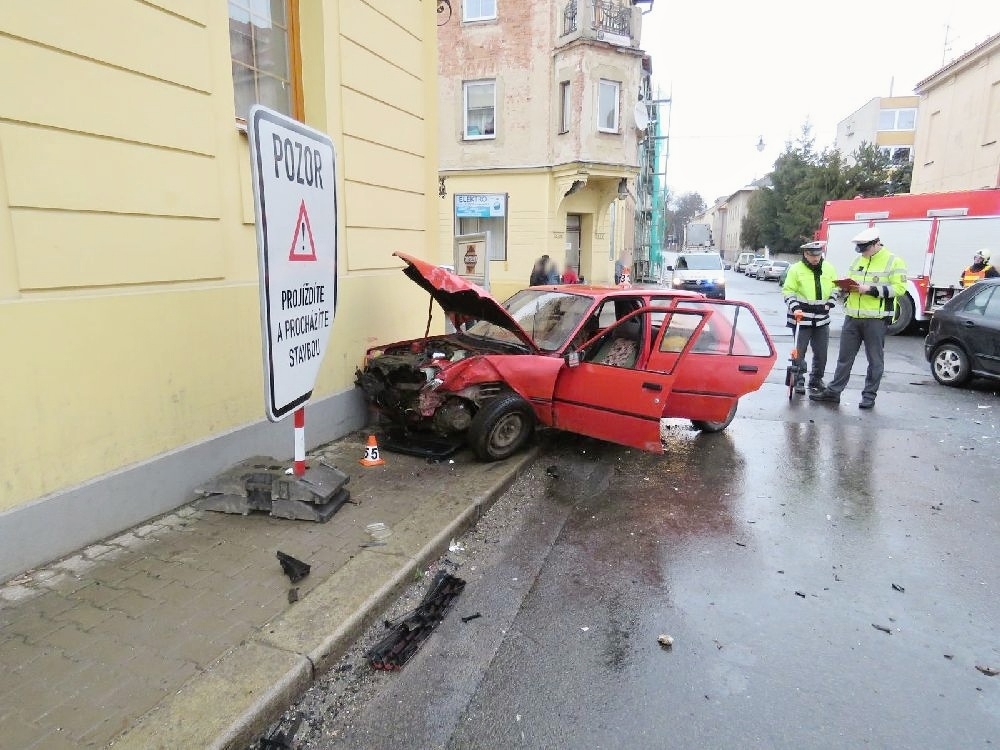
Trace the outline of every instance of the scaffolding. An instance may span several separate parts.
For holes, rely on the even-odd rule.
[[[644,81],[642,100],[645,104],[649,121],[639,145],[639,173],[637,181],[634,243],[635,251],[633,274],[637,280],[659,282],[664,272],[664,259],[665,239],[673,228],[666,227],[666,174],[669,151],[669,141],[671,97],[662,97],[659,91],[653,96],[649,78]]]

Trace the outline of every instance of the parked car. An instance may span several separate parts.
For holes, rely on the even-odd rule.
[[[746,253],[740,253],[737,258],[734,265],[734,270],[740,273],[745,272],[746,266],[756,257],[754,253],[744,252]]]
[[[980,281],[958,293],[933,314],[924,343],[924,351],[934,377],[939,383],[949,386],[960,386],[974,376],[1000,379],[1000,277]]]
[[[757,267],[756,277],[760,280],[777,280],[781,275],[782,271],[786,271],[789,265],[788,261],[772,260]]]
[[[768,262],[767,258],[760,257],[756,257],[747,265],[744,271],[745,275],[750,276],[754,276],[758,267],[762,264]]]
[[[423,337],[369,349],[355,380],[385,422],[416,441],[426,438],[470,447],[481,461],[508,458],[527,442],[536,425],[564,430],[649,451],[661,452],[660,419],[687,418],[697,430],[722,431],[734,418],[740,397],[759,389],[776,362],[776,349],[756,310],[746,302],[711,300],[700,294],[652,287],[632,288],[561,285],[523,289],[501,304],[483,289],[457,275],[413,256],[396,253],[405,262],[404,273],[433,297],[456,330],[450,334]]]
[[[671,272],[671,285],[673,289],[695,291],[716,299],[725,299],[726,293],[724,266],[720,255],[715,252],[681,252],[666,269]]]
[[[787,278],[787,275],[791,266],[790,262],[781,272],[778,278],[777,282],[779,287],[783,287]]]

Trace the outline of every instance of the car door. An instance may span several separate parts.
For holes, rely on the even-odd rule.
[[[1000,285],[990,285],[981,290],[967,303],[959,316],[960,324],[958,333],[964,340],[973,358],[972,368],[993,375],[1000,375],[1000,290]]]
[[[759,389],[775,364],[777,354],[766,328],[753,308],[747,303],[734,301],[690,300],[665,315],[647,362],[647,373],[659,370],[672,374],[672,388],[663,416],[704,421],[724,421],[742,396]]]
[[[647,451],[661,452],[660,420],[671,392],[674,376],[668,372],[649,372],[643,367],[648,358],[651,312],[647,309],[633,313],[605,329],[581,349],[579,363],[564,365],[557,378],[553,398],[553,427]],[[624,346],[616,348],[616,342],[631,341],[637,329],[639,338],[636,343],[634,360],[622,361],[615,356]],[[604,352],[608,353],[602,360],[596,357]]]

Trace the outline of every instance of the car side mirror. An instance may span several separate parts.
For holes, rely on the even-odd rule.
[[[674,266],[672,265],[667,265],[666,269],[669,271],[673,271],[674,270]]]
[[[580,363],[580,350],[574,350],[566,353],[564,357],[565,364],[570,368],[576,368]]]

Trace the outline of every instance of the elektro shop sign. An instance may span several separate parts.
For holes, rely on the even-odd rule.
[[[255,204],[259,264],[266,409],[269,420],[276,422],[306,402],[311,395],[328,340],[335,313],[337,294],[337,207],[334,148],[330,137],[275,111],[256,105],[249,111],[248,126]]]

